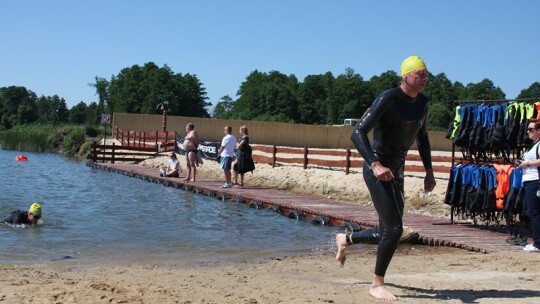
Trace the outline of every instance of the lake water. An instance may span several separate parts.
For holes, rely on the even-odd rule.
[[[78,259],[82,261],[175,261],[189,263],[201,263],[225,260],[251,260],[260,258],[323,253],[333,250],[333,240],[338,228],[316,226],[306,222],[293,220],[267,209],[253,209],[244,204],[202,195],[87,166],[85,162],[72,160],[58,154],[43,154],[0,150],[0,218],[17,209],[27,210],[32,201],[42,202],[43,214],[38,227],[14,227],[0,223],[0,263],[38,263],[52,261]],[[25,154],[30,159],[26,162],[19,162],[14,159],[18,154]]]

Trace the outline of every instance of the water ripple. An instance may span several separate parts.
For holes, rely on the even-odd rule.
[[[220,199],[190,192],[103,170],[93,169],[83,162],[72,160],[56,154],[25,153],[30,160],[24,163],[16,162],[14,157],[21,152],[0,150],[0,182],[3,186],[0,192],[0,217],[16,209],[26,209],[32,201],[41,201],[44,213],[39,227],[18,228],[0,224],[0,262],[39,262],[67,260],[66,257],[91,260],[119,260],[140,259],[181,260],[185,262],[199,262],[221,260],[234,260],[270,256],[290,255],[297,253],[320,253],[331,249],[331,241],[335,232],[334,228],[315,226],[305,222],[292,220],[269,210],[250,208],[243,203],[224,202]]]

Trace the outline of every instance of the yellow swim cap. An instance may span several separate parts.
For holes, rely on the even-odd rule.
[[[42,211],[41,209],[41,205],[38,203],[34,203],[30,206],[29,211],[29,213],[32,213],[32,215],[41,215]]]
[[[401,75],[403,76],[407,74],[418,70],[427,69],[427,68],[424,62],[420,57],[416,56],[410,56],[403,60],[403,61],[401,65]]]

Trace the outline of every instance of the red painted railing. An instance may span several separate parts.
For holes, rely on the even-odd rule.
[[[276,163],[302,164],[305,170],[310,166],[316,166],[336,168],[343,168],[346,174],[349,174],[351,168],[361,168],[363,165],[363,161],[359,153],[350,149],[336,149],[334,150],[310,149],[308,147],[300,148],[280,147],[274,146],[252,145],[253,155],[254,162],[269,164],[275,167]],[[432,156],[433,168],[434,172],[445,173],[449,173],[452,158],[449,156]],[[405,171],[414,172],[421,172],[425,171],[423,165],[405,165]],[[422,162],[419,155],[411,154],[406,156],[406,161],[415,161]],[[324,156],[332,156],[332,159],[328,159],[329,157],[324,158]],[[261,155],[256,152],[261,152],[267,155]]]
[[[363,165],[363,160],[359,153],[350,149],[312,149],[307,147],[299,148],[270,146],[264,145],[252,145],[254,162],[269,164],[275,167],[276,163],[295,164],[301,164],[305,170],[310,166],[315,166],[337,168],[343,168],[345,174],[349,174],[352,168],[361,168]],[[149,148],[156,153],[174,151],[175,145],[176,132],[172,131],[166,132],[145,132],[123,131],[118,126],[113,126],[113,137],[122,144],[119,146],[115,146],[112,150],[126,150],[121,147],[139,148],[144,151]],[[453,159],[449,156],[432,156],[433,168],[434,172],[443,173],[449,173],[450,167]],[[424,172],[423,165],[411,164],[406,163],[405,172]],[[406,158],[407,161],[421,162],[420,155],[410,154]],[[112,147],[98,147],[103,150],[110,149]]]

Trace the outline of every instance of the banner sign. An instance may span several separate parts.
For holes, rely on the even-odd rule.
[[[218,151],[220,143],[208,142],[202,141],[201,139],[198,149],[201,154],[202,158],[213,160],[216,160],[218,157]],[[175,152],[177,153],[184,154],[185,156],[186,152],[184,149],[183,144],[184,138],[178,135],[176,135],[176,139]]]
[[[111,123],[111,118],[110,114],[101,114],[101,123],[107,124]]]

